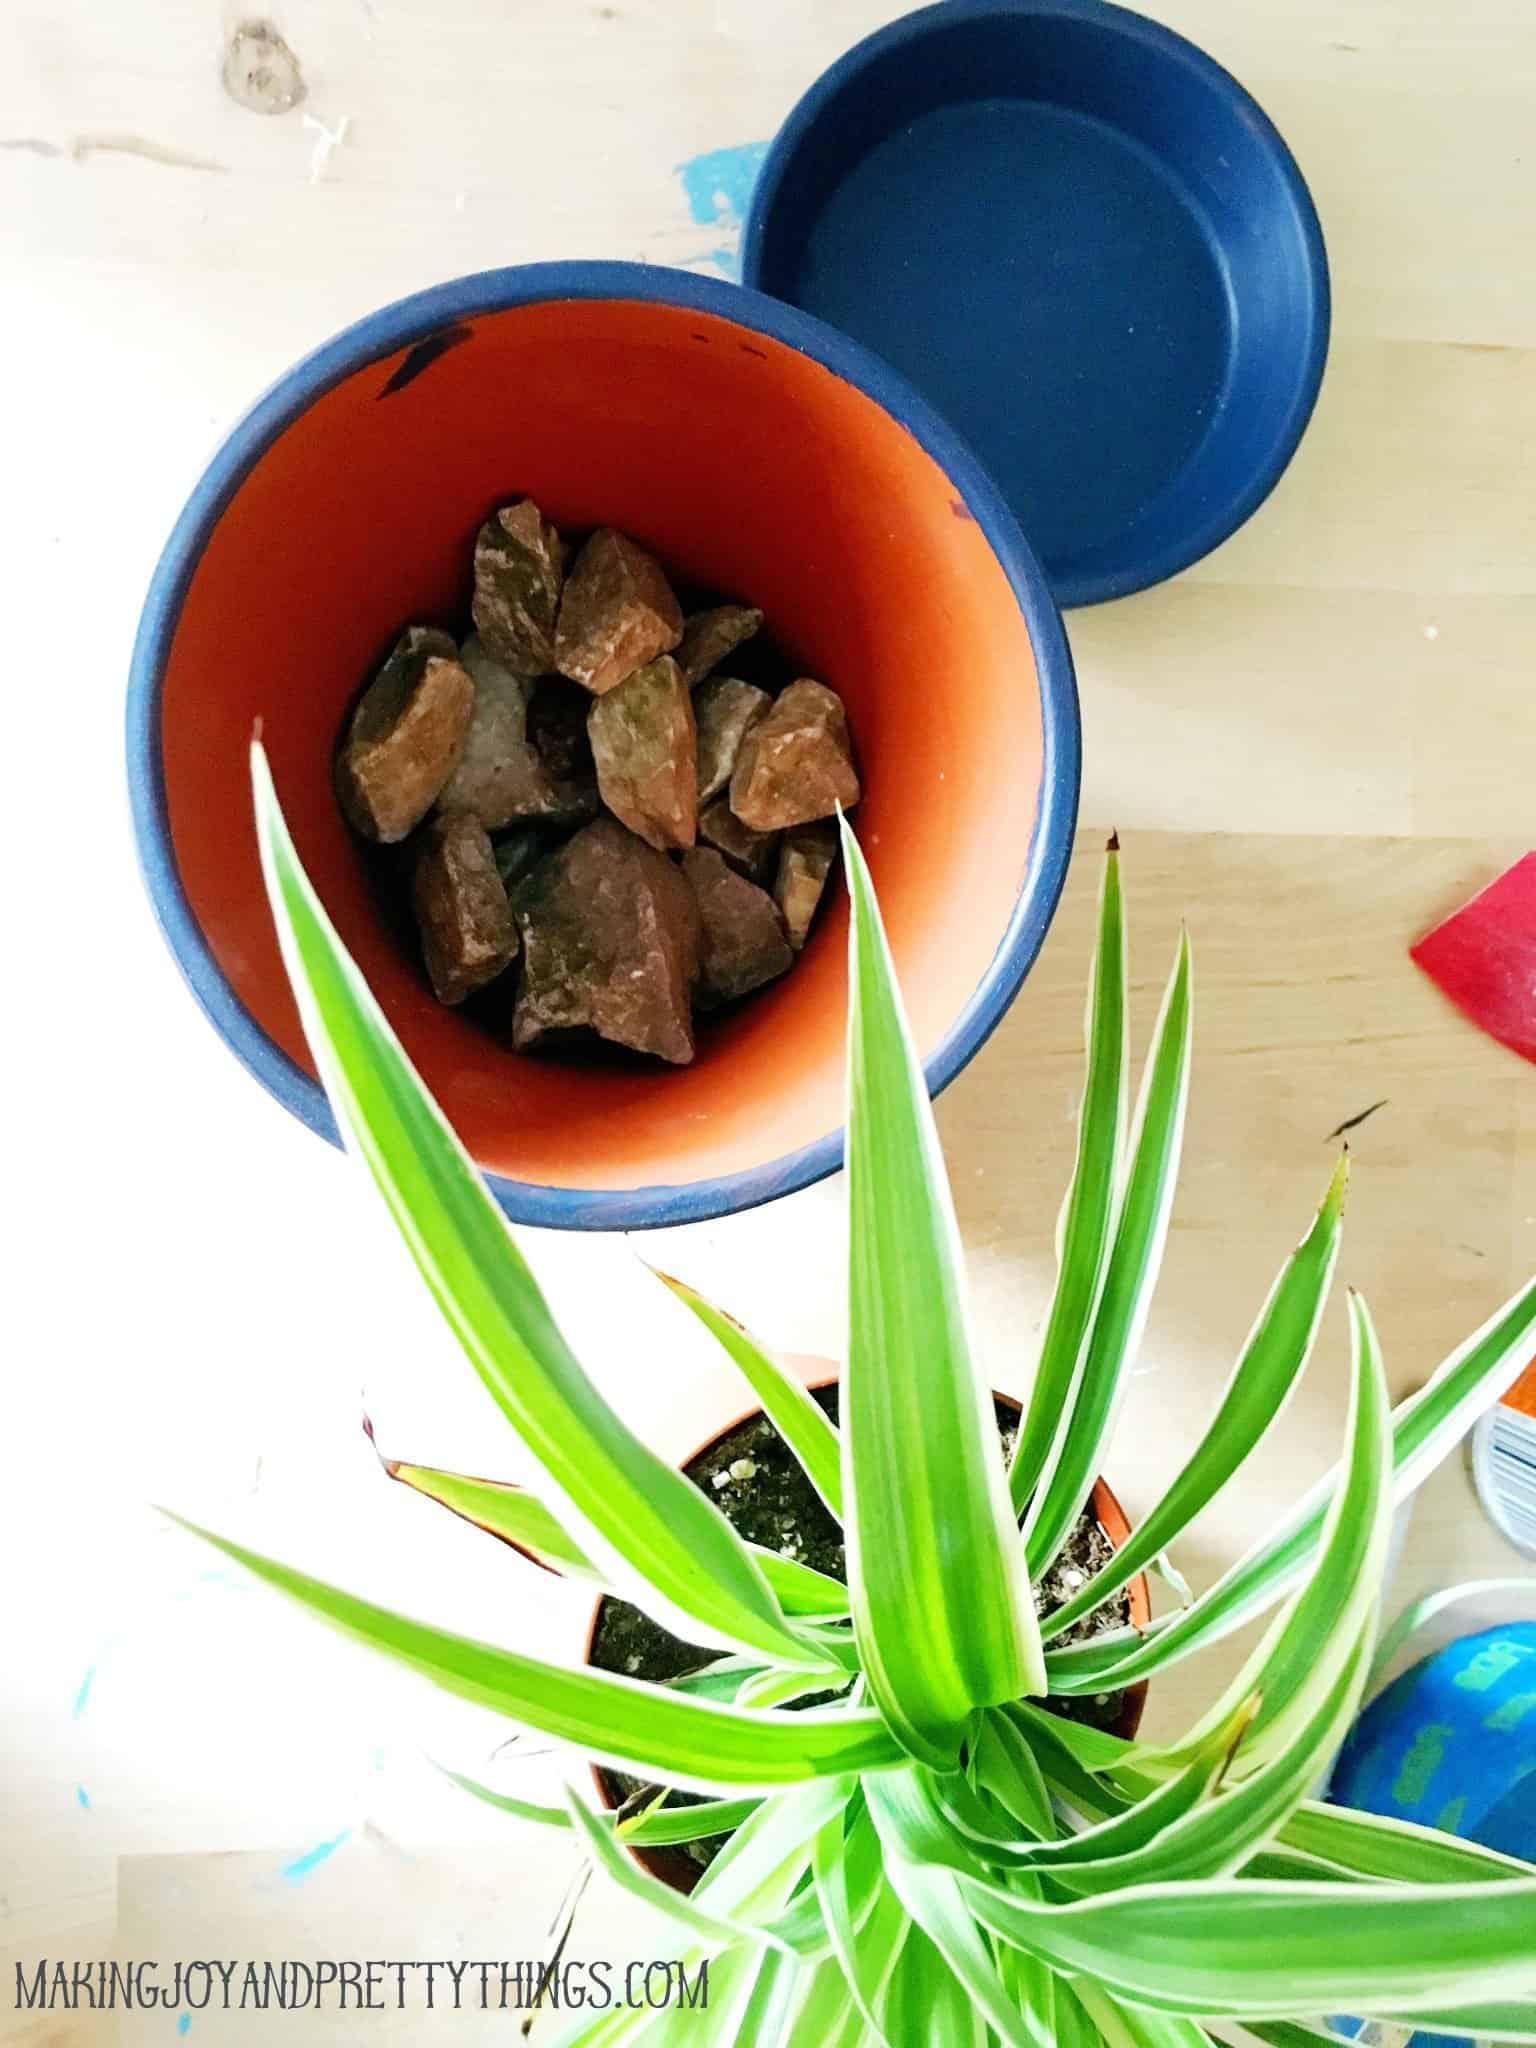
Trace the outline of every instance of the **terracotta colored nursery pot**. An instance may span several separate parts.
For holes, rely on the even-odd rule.
[[[867,794],[858,817],[933,1089],[949,1082],[997,1024],[1035,957],[1061,891],[1080,777],[1072,669],[1057,610],[1022,534],[974,458],[920,398],[874,357],[812,318],[740,287],[640,265],[580,264],[504,270],[461,279],[375,312],[290,370],[233,432],[194,491],[155,573],[134,653],[128,720],[130,782],[140,856],[159,921],[195,996],[231,1048],[276,1098],[320,1134],[336,1136],[279,960],[252,834],[247,747],[258,719],[302,860],[415,1062],[513,1218],[538,1225],[629,1228],[685,1222],[745,1208],[821,1177],[841,1162],[846,904],[828,914],[795,973],[704,1036],[692,1068],[652,1070],[517,1056],[472,1020],[439,1006],[376,897],[365,855],[338,817],[330,765],[344,713],[405,622],[466,619],[474,533],[497,503],[528,493],[564,528],[613,524],[642,540],[678,575],[761,604],[783,651],[846,698]]]
[[[712,1382],[695,1401],[665,1418],[653,1433],[658,1451],[684,1468],[760,1413],[761,1409],[744,1409],[719,1426],[710,1428],[706,1403],[716,1384]],[[631,1848],[630,1853],[642,1867],[680,1892],[688,1893],[700,1877],[700,1867],[679,1848]],[[1092,1515],[1115,1549],[1122,1546],[1132,1531],[1127,1515],[1108,1484],[1100,1477],[1089,1502]],[[837,1384],[840,1374],[834,1362],[822,1357],[794,1354],[779,1359],[812,1392]],[[1126,1690],[1121,1717],[1113,1732],[1128,1740],[1133,1739],[1141,1724],[1148,1692],[1146,1681]],[[1143,1573],[1127,1585],[1132,1625],[1143,1629],[1151,1619],[1150,1587]],[[612,1811],[620,1805],[616,1787],[602,1766],[593,1766],[592,1774],[601,1802]],[[604,1598],[598,1598],[587,1630],[585,1660],[590,1664]],[[995,1401],[1018,1416],[1022,1411],[1013,1397],[995,1392]],[[701,1441],[695,1434],[701,1426],[709,1429]],[[679,1442],[689,1443],[679,1452]]]

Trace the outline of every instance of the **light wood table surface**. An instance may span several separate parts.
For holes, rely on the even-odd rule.
[[[572,1641],[579,1609],[381,1484],[356,1424],[365,1400],[401,1452],[488,1462],[487,1414],[351,1173],[254,1090],[185,999],[138,892],[121,793],[120,702],[136,611],[159,545],[219,433],[267,382],[334,328],[392,297],[459,272],[531,259],[611,256],[730,272],[751,155],[821,67],[896,10],[878,0],[288,0],[278,17],[309,85],[303,108],[263,120],[220,90],[220,54],[238,11],[204,0],[10,0],[0,15],[0,194],[10,958],[19,971],[6,1011],[13,1264],[7,1284],[7,1481],[0,1498],[7,1645],[0,1687],[0,2039],[172,2043],[174,2017],[12,2013],[14,1959],[47,1956],[536,1956],[571,1855],[446,1788],[421,1751],[473,1767],[498,1739],[220,1572],[144,1505],[162,1497],[407,1607],[486,1634]],[[1068,619],[1082,687],[1087,761],[1080,856],[1044,956],[996,1040],[941,1104],[988,1357],[1004,1385],[1022,1374],[1046,1298],[1052,1223],[1068,1169],[1095,851],[1112,824],[1126,840],[1140,1046],[1181,917],[1195,934],[1199,1001],[1188,1161],[1158,1301],[1109,1474],[1133,1512],[1151,1502],[1200,1427],[1273,1272],[1323,1188],[1336,1124],[1387,1097],[1358,1135],[1343,1275],[1369,1293],[1401,1392],[1536,1267],[1536,1074],[1464,1025],[1406,960],[1409,940],[1533,842],[1536,761],[1536,17],[1525,0],[1149,0],[1249,85],[1293,144],[1323,212],[1337,292],[1334,349],[1314,427],[1275,497],[1232,542],[1169,587]],[[764,1211],[646,1245],[790,1349],[839,1348],[841,1194],[836,1182]],[[539,1243],[560,1306],[615,1397],[653,1413],[705,1365],[617,1241]],[[1335,1303],[1311,1375],[1273,1440],[1199,1526],[1180,1561],[1203,1584],[1336,1454],[1345,1403],[1343,1310]],[[1420,1496],[1395,1591],[1521,1567],[1485,1522],[1454,1458]],[[460,2015],[253,2019],[203,2013],[186,2030],[199,2042],[504,2041],[507,2024]],[[672,1938],[594,1897],[581,1919],[580,1952],[671,1953]],[[1168,1724],[1221,1681],[1237,1645],[1179,1669],[1155,1701]]]

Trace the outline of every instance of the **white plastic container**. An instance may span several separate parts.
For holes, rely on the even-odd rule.
[[[1474,1483],[1486,1509],[1503,1536],[1526,1555],[1536,1559],[1536,1366],[1534,1362],[1507,1396],[1477,1423],[1469,1442],[1469,1457]]]

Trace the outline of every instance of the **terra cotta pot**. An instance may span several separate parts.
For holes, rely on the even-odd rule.
[[[1070,655],[1054,600],[1015,521],[969,450],[883,362],[810,317],[732,284],[645,264],[550,264],[466,276],[374,312],[291,369],[232,432],[192,494],[154,576],[135,649],[128,706],[129,780],[140,860],[161,927],[196,998],[233,1051],[276,1099],[319,1134],[337,1136],[277,948],[252,821],[248,743],[260,722],[278,794],[308,874],[415,1065],[513,1220],[543,1227],[629,1229],[688,1223],[750,1207],[821,1178],[842,1162],[847,902],[830,905],[793,973],[708,1031],[688,1068],[520,1055],[467,1014],[438,1004],[380,901],[373,867],[335,804],[331,761],[346,709],[406,623],[465,621],[474,534],[497,504],[526,493],[571,531],[611,524],[643,541],[682,580],[760,604],[785,655],[845,697],[864,775],[861,832],[932,1090],[946,1086],[998,1023],[1038,952],[1067,871],[1079,778],[1078,715]]]

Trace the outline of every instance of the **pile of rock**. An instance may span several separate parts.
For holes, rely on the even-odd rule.
[[[530,499],[503,508],[480,529],[474,556],[473,634],[461,646],[437,628],[408,627],[349,719],[335,766],[339,800],[353,829],[375,844],[413,843],[411,896],[428,972],[439,1000],[452,1005],[493,984],[512,987],[511,1042],[527,1050],[551,1035],[580,1030],[681,1065],[695,1055],[695,1014],[737,1000],[787,971],[804,945],[837,857],[834,812],[860,800],[844,706],[833,690],[803,677],[774,692],[718,671],[764,624],[760,610],[726,603],[686,618],[660,564],[623,533],[601,528],[575,554]]]

